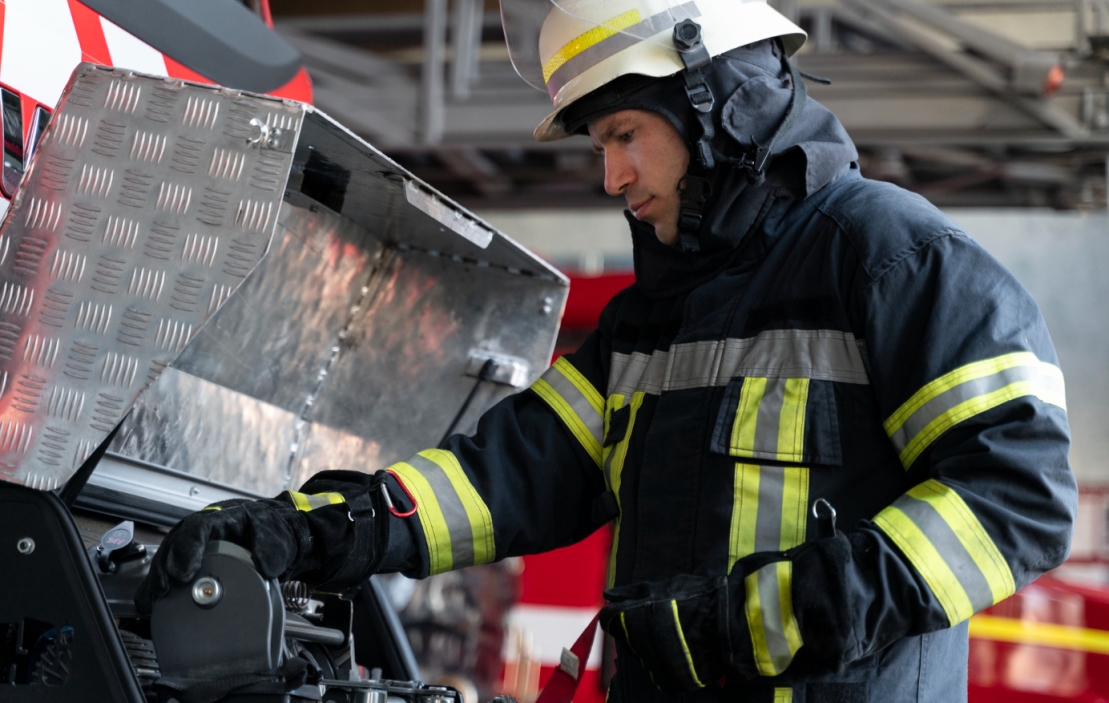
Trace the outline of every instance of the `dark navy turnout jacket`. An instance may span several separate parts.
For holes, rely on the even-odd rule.
[[[1078,501],[1068,459],[1069,438],[1062,372],[1042,317],[1028,291],[951,220],[917,195],[859,176],[854,148],[833,115],[810,99],[805,118],[783,143],[770,180],[754,186],[726,170],[718,177],[696,256],[666,246],[633,221],[638,283],[614,298],[581,348],[557,361],[529,390],[504,400],[484,415],[474,436],[452,436],[445,449],[428,450],[392,467],[421,508],[393,537],[411,536],[407,572],[419,576],[569,545],[610,523],[613,531],[609,586],[742,574],[740,589],[717,619],[728,621],[729,674],[719,681],[698,679],[704,629],[677,626],[697,691],[679,696],[660,693],[634,651],[619,644],[610,702],[699,701],[830,703],[967,700],[968,619],[1064,561]],[[779,120],[791,93],[771,49],[730,54],[722,65],[733,72],[718,131],[736,142],[757,141]]]
[[[852,547],[842,586],[830,593],[795,563],[788,583],[771,583],[792,605],[763,598],[765,632],[750,632],[761,678],[723,682],[682,698],[658,693],[633,655],[620,650],[611,701],[965,701],[968,619],[1060,563],[1067,553],[1078,496],[1067,458],[1069,443],[1062,373],[1034,300],[990,255],[925,200],[890,185],[864,180],[852,168],[806,200],[778,202],[729,267],[689,292],[652,299],[634,286],[619,294],[603,312],[600,326],[576,352],[557,361],[529,391],[507,399],[485,414],[474,437],[452,437],[448,450],[430,450],[393,467],[421,501],[417,576],[572,544],[612,520],[615,528],[609,585],[662,580],[682,574],[724,575],[743,557],[758,552],[787,552],[827,532],[811,508],[819,498],[830,503]],[[790,676],[808,648],[834,650],[828,670]]]

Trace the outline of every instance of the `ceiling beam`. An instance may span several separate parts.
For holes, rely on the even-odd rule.
[[[431,153],[452,172],[464,178],[483,196],[493,198],[507,195],[512,189],[512,182],[501,174],[497,165],[480,151],[471,147],[461,147],[457,148],[435,148]]]
[[[1047,98],[1031,98],[1016,94],[1011,88],[1008,80],[988,63],[963,52],[952,51],[940,41],[922,30],[907,23],[884,7],[880,7],[872,0],[841,0],[858,11],[873,18],[889,31],[962,74],[980,86],[1016,106],[1066,137],[1072,139],[1086,139],[1089,135],[1089,130],[1068,113]]]

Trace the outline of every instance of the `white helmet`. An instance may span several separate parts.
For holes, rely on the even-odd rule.
[[[511,59],[518,73],[533,86],[547,90],[555,109],[533,132],[537,141],[552,141],[569,136],[559,116],[574,101],[628,73],[662,78],[679,72],[687,65],[673,40],[674,27],[688,19],[700,25],[704,48],[712,58],[739,47],[776,37],[790,56],[805,43],[806,32],[761,0],[501,0],[502,21]]]

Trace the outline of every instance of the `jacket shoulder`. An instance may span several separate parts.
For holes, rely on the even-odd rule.
[[[828,194],[815,206],[823,215],[831,219],[859,256],[860,262],[871,278],[876,279],[904,258],[928,246],[938,239],[954,237],[967,238],[966,233],[949,217],[921,196],[893,184],[860,178],[849,178],[830,185]]]

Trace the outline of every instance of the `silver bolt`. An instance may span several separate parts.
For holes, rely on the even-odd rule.
[[[219,581],[212,577],[206,576],[198,579],[192,586],[192,597],[195,603],[202,607],[210,607],[215,605],[222,597],[222,587]]]
[[[252,134],[247,140],[249,146],[260,146],[266,144],[269,140],[271,131],[269,125],[257,118],[252,118],[249,123],[252,129]],[[223,91],[229,90],[224,88]]]
[[[277,148],[280,146],[280,142],[283,131],[279,128],[272,128],[270,133],[266,140],[265,145],[271,148]]]
[[[17,543],[17,549],[20,554],[25,555],[30,555],[35,549],[36,545],[33,539],[29,537],[23,537]]]
[[[189,495],[192,496],[196,496],[200,494],[200,489],[196,486],[192,486],[189,491]]]
[[[543,300],[543,304],[541,308],[541,313],[544,315],[548,315],[552,313],[553,309],[553,299],[550,297],[545,297]]]

